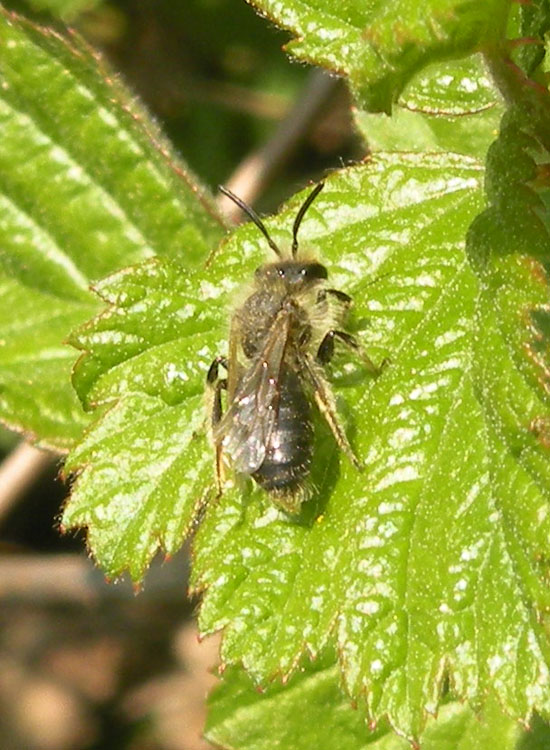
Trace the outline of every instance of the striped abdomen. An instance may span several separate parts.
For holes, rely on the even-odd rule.
[[[284,366],[280,374],[279,384],[278,417],[270,437],[265,458],[261,466],[252,476],[259,485],[268,492],[291,495],[301,487],[310,470],[313,444],[313,430],[310,414],[310,407],[298,376]]]

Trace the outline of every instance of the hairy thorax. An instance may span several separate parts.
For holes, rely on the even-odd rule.
[[[251,294],[236,312],[236,317],[241,333],[241,343],[244,354],[249,359],[255,357],[262,349],[264,342],[276,323],[277,317],[282,310],[291,313],[291,326],[289,334],[289,345],[303,344],[308,337],[308,331],[310,327],[309,315],[300,302],[284,288],[276,291],[261,288]]]

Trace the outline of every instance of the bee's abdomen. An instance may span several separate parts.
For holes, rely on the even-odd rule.
[[[279,385],[280,389],[277,421],[272,431],[268,445],[266,457],[260,467],[252,476],[261,487],[269,492],[291,494],[301,487],[310,470],[313,444],[313,432],[309,404],[299,379],[291,370],[283,369]]]

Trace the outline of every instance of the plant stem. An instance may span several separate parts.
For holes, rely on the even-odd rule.
[[[4,518],[23,494],[56,459],[54,455],[23,442],[14,449],[0,465],[0,520]]]

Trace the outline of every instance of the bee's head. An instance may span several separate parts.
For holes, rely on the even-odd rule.
[[[275,268],[277,274],[291,285],[297,283],[298,280],[305,281],[310,273],[314,275],[310,278],[317,280],[327,278],[327,273],[323,266],[317,263],[305,262],[299,263],[296,259],[298,248],[298,230],[307,211],[325,184],[321,182],[311,191],[298,211],[293,224],[291,255],[292,260],[283,261],[283,254],[277,245],[270,236],[263,222],[253,209],[224,186],[219,186],[220,191],[238,205],[251,219],[265,237],[270,247],[282,262],[260,268],[256,273],[257,277],[262,268]],[[315,276],[316,273],[325,274]]]
[[[312,261],[286,260],[280,262],[262,265],[256,270],[255,275],[256,279],[261,283],[268,283],[277,282],[282,283],[290,290],[297,290],[328,278],[327,269],[320,263]]]

